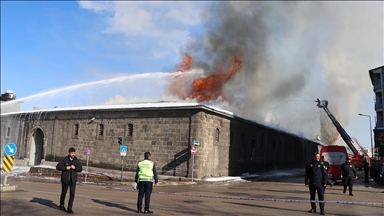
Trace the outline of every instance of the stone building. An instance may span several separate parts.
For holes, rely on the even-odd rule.
[[[296,135],[270,128],[252,121],[236,116],[227,111],[196,103],[148,103],[146,104],[137,104],[68,108],[61,108],[2,114],[1,119],[1,143],[3,149],[5,144],[11,142],[17,144],[18,150],[15,157],[26,160],[30,166],[37,165],[44,161],[58,161],[66,155],[69,147],[74,147],[77,151],[77,157],[85,163],[87,149],[93,149],[89,161],[89,165],[99,167],[121,170],[121,162],[123,158],[125,171],[135,171],[137,162],[143,159],[144,151],[151,151],[159,174],[191,177],[193,161],[193,175],[197,178],[240,175],[244,173],[258,173],[267,171],[297,168],[303,168],[310,159],[313,152],[318,151],[319,144]],[[118,137],[124,137],[124,143],[128,148],[127,156],[121,158]],[[192,155],[190,149],[193,144],[198,144],[196,154]]]

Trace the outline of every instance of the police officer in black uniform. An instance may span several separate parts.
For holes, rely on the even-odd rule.
[[[318,194],[318,195],[320,210],[320,214],[325,215],[324,206],[325,206],[324,201],[324,194],[325,188],[327,184],[328,179],[328,175],[327,170],[324,165],[320,163],[320,154],[316,152],[316,153],[313,154],[313,159],[307,164],[305,172],[305,186],[308,187],[309,185],[310,195],[311,205],[311,209],[307,212],[314,213],[316,212],[316,204],[315,200],[316,190]]]
[[[328,175],[329,175],[330,165],[328,161],[327,163],[325,156],[321,156],[321,160],[320,163],[324,165],[327,170]],[[332,182],[328,182],[326,183],[331,185],[332,188],[333,184]]]
[[[357,177],[355,166],[351,163],[351,159],[349,158],[348,158],[345,163],[342,164],[341,169],[341,176],[343,183],[344,186],[343,193],[347,193],[346,192],[347,185],[349,188],[349,195],[352,196],[353,196],[352,190],[353,192],[353,187],[354,179],[358,178]]]

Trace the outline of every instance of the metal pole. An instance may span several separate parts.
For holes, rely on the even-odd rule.
[[[371,116],[369,115],[367,115],[359,113],[357,114],[361,116],[369,117],[370,128],[370,132],[371,146],[371,158],[375,157],[374,156],[373,141],[372,134],[373,130],[372,132],[371,120]]]
[[[196,154],[193,154],[192,159],[193,159],[192,162],[192,181],[193,183],[193,179],[194,165],[194,155]]]
[[[373,130],[372,132],[371,120],[371,116],[369,116],[370,126],[370,131],[371,145],[371,156],[372,154],[371,158],[375,157],[374,156],[373,142],[372,135]]]
[[[372,131],[372,125],[371,116],[370,115],[366,115],[361,113],[358,113],[359,115],[364,116],[369,118],[369,133],[371,136],[371,156],[372,154],[371,158],[373,158],[373,146]]]
[[[123,157],[125,156],[121,156],[121,182],[123,182],[123,160],[124,162]]]
[[[88,166],[89,156],[87,156],[86,167],[85,181],[86,184],[88,170]]]

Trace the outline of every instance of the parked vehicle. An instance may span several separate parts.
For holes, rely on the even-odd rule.
[[[329,168],[328,173],[329,181],[332,181],[341,180],[341,173],[340,168],[341,170],[341,165],[345,162],[348,156],[346,148],[343,146],[333,145],[329,145],[327,146],[323,146],[320,151],[320,156],[325,156],[326,160],[330,165],[330,170]]]

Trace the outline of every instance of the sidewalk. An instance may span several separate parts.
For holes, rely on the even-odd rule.
[[[200,179],[193,179],[184,177],[164,175],[158,175],[159,179],[159,185],[200,184],[216,184],[243,181],[245,182],[250,181],[267,181],[292,177],[304,177],[303,169],[292,169],[290,170],[276,170],[259,174],[259,173],[254,174],[244,173],[239,176],[232,176],[212,177]],[[2,172],[1,175],[2,181],[5,176],[20,178],[29,178],[30,180],[49,181],[55,181],[59,182],[60,180],[61,171],[56,170],[57,162],[44,161],[41,165],[29,167],[23,159],[15,159],[14,167],[12,173],[6,173]],[[119,185],[130,185],[134,182],[135,172],[123,171],[123,178],[121,178],[121,170],[106,169],[95,167],[87,167],[83,165],[83,171],[79,174],[78,183],[94,184]],[[359,175],[363,175],[361,171]]]
[[[89,167],[83,166],[83,170],[78,176],[78,183],[96,184],[117,185],[131,185],[134,181],[135,176],[135,172],[123,171],[120,170],[106,169],[95,167]],[[44,161],[41,165],[31,167],[27,166],[24,160],[19,159],[15,159],[14,164],[14,170],[10,173],[1,173],[2,180],[5,175],[12,177],[28,178],[37,178],[41,180],[52,181],[60,181],[61,171],[56,170],[57,162]],[[196,184],[196,181],[201,181],[195,178],[192,182],[191,178],[180,177],[176,176],[158,175],[159,181],[159,185],[170,185],[187,184]],[[123,178],[123,181],[120,179]]]

